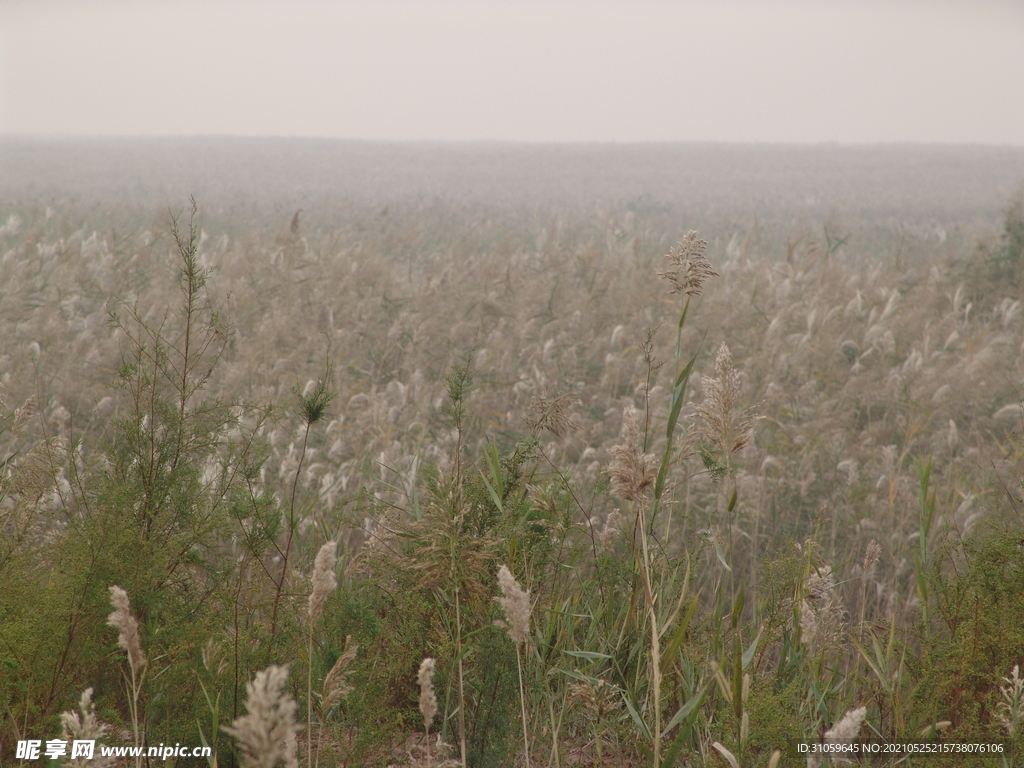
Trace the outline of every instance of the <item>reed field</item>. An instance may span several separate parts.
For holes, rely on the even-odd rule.
[[[0,692],[0,765],[15,765],[18,740],[91,738],[117,745],[209,745],[210,758],[124,758],[116,765],[303,766],[822,766],[794,745],[895,742],[1001,745],[997,755],[877,756],[852,765],[1017,765],[1024,762],[1024,185],[1024,151],[974,148],[465,147],[253,142],[40,142],[6,139],[0,146]],[[66,758],[48,765],[103,765]]]

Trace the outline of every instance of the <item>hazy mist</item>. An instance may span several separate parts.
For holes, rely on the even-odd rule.
[[[296,136],[401,141],[643,142],[648,141],[807,142],[915,142],[1024,144],[1024,4],[1017,2],[549,2],[388,0],[383,2],[65,2],[8,0],[0,5],[0,133],[24,135],[195,135]]]

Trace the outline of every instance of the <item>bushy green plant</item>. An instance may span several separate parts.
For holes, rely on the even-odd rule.
[[[921,654],[915,661],[914,671],[921,681],[912,705],[919,722],[951,720],[948,738],[966,741],[1008,738],[996,715],[1001,680],[1024,656],[1024,630],[1017,618],[1024,609],[1024,527],[1016,516],[995,513],[995,517],[963,540],[947,543],[929,577],[934,594],[934,612],[930,626],[920,627]]]

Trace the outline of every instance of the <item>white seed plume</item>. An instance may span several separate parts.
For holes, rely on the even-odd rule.
[[[622,443],[611,448],[612,460],[609,469],[611,480],[612,492],[623,500],[637,502],[641,502],[646,491],[654,482],[655,457],[651,454],[643,452],[643,441],[640,426],[639,411],[632,405],[627,405],[623,412],[623,418],[620,436]]]
[[[422,662],[418,674],[418,681],[420,689],[419,707],[424,719],[425,729],[428,733],[438,707],[433,685],[433,676],[435,668],[435,659],[427,657]]]
[[[702,293],[703,284],[708,278],[719,275],[711,267],[704,254],[707,245],[706,241],[699,239],[697,231],[689,230],[682,240],[665,255],[670,264],[670,269],[657,274],[673,286],[669,293],[681,293],[687,296],[698,296]]]
[[[110,587],[111,605],[116,609],[108,617],[107,624],[119,630],[118,645],[127,651],[131,669],[137,675],[141,674],[142,669],[146,663],[146,659],[143,653],[137,620],[131,615],[129,598],[125,590],[116,585]]]
[[[849,743],[858,736],[862,724],[866,716],[867,711],[866,707],[859,707],[848,710],[844,716],[830,729],[824,735],[824,743],[833,744]],[[821,757],[808,757],[807,768],[820,768],[823,761]],[[849,760],[840,757],[832,759],[834,764],[850,764]]]
[[[349,673],[348,666],[355,659],[359,646],[352,643],[352,637],[348,636],[343,654],[339,657],[325,678],[323,685],[323,695],[321,701],[321,708],[324,713],[328,712],[344,697],[355,689],[348,683],[347,678]]]
[[[597,536],[601,546],[602,551],[606,552],[610,551],[616,538],[620,532],[620,526],[622,522],[622,517],[617,509],[613,509],[608,515],[602,529]]]
[[[255,675],[253,681],[247,684],[246,714],[236,719],[231,726],[224,726],[224,730],[238,741],[243,757],[242,768],[276,768],[282,761],[286,768],[298,768],[297,749],[297,725],[295,721],[296,703],[284,689],[288,676],[288,668],[273,665]]]
[[[315,559],[312,581],[312,591],[309,598],[309,616],[311,624],[315,624],[322,615],[327,596],[339,585],[335,574],[336,554],[337,543],[332,541],[324,544],[320,549]]]
[[[695,406],[695,413],[705,422],[700,431],[701,437],[717,449],[723,457],[722,462],[728,466],[732,456],[746,446],[753,434],[754,427],[763,417],[756,414],[754,408],[740,409],[741,379],[733,364],[732,354],[724,342],[718,350],[715,363],[715,377],[702,377],[705,399],[703,403]]]
[[[511,573],[507,566],[501,565],[498,574],[498,582],[503,596],[495,598],[502,607],[507,618],[510,637],[515,644],[521,644],[528,638],[531,608],[530,599],[530,594],[522,588]]]
[[[1019,665],[1014,665],[1010,677],[1003,679],[1007,685],[1000,687],[1000,693],[1004,700],[997,707],[996,714],[997,718],[1006,729],[1011,738],[1015,737],[1021,722],[1024,718],[1024,679],[1020,678]]]
[[[62,732],[62,737],[64,741],[83,740],[95,740],[100,739],[109,731],[109,726],[99,721],[96,717],[92,700],[93,689],[89,687],[83,691],[79,705],[80,714],[76,712],[65,712],[61,714]],[[96,749],[92,760],[88,760],[82,755],[64,764],[71,768],[107,768],[115,763],[113,759],[99,755],[100,750]]]
[[[825,734],[825,743],[843,743],[851,741],[858,736],[862,724],[865,719],[867,711],[866,707],[859,707],[848,710],[844,716],[829,730]]]

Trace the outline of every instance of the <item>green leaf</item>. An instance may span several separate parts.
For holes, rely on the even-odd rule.
[[[696,353],[677,376],[674,386],[671,400],[669,417],[666,427],[667,443],[655,484],[654,493],[655,500],[659,500],[663,492],[669,466],[671,462],[672,444],[672,439],[679,417],[688,380],[696,360]]]
[[[665,727],[662,733],[662,738],[665,738],[671,730],[688,718],[701,705],[708,690],[708,686],[704,686],[692,697],[683,704],[671,719]]]
[[[742,669],[745,671],[749,665],[756,651],[764,627],[762,624],[755,638],[748,648],[744,652],[742,656]]]
[[[652,740],[652,735],[648,726],[633,705],[625,691],[621,691],[623,699],[628,711],[634,722],[641,731],[645,739],[649,741]]]
[[[499,496],[494,488],[482,471],[481,471],[480,476],[483,481],[494,504],[499,513],[503,515],[504,513],[502,502]]]
[[[729,571],[732,572],[732,569],[725,560],[724,555],[722,551],[718,541],[716,539],[714,542],[714,547],[718,561]]]
[[[694,596],[687,610],[668,643],[665,648],[661,663],[662,673],[664,673],[681,646],[698,603],[698,596]]]
[[[565,654],[576,658],[580,658],[593,661],[601,659],[605,660],[609,660],[613,658],[611,655],[595,652],[587,651],[578,651],[562,650]]]

